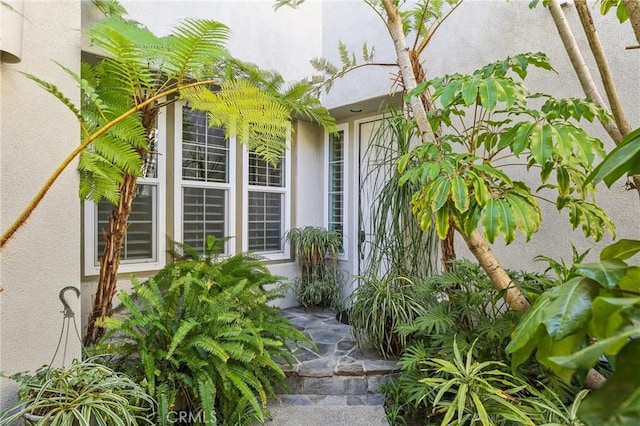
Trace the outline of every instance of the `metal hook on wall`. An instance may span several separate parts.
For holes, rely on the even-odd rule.
[[[62,289],[59,293],[59,298],[64,308],[63,312],[65,318],[72,318],[75,316],[74,312],[71,308],[65,297],[64,293],[71,290],[76,294],[77,298],[80,298],[80,290],[73,286],[67,286]]]

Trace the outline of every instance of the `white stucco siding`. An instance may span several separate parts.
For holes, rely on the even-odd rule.
[[[62,160],[79,144],[79,127],[73,114],[57,100],[19,72],[31,73],[56,85],[76,103],[79,98],[79,92],[74,82],[53,61],[57,61],[78,73],[80,62],[80,5],[75,0],[25,1],[23,55],[21,64],[0,64],[0,208],[0,229],[5,230]],[[20,371],[33,370],[51,361],[55,351],[62,325],[62,307],[57,294],[64,286],[80,287],[80,205],[78,197],[78,177],[74,162],[60,177],[30,218],[0,253],[0,285],[5,289],[0,294],[0,370],[10,374]],[[7,379],[0,379],[0,408],[14,398],[15,385]],[[67,353],[67,361],[80,354],[80,346],[72,328]],[[77,315],[78,327],[80,319],[80,302],[70,293],[66,296]],[[61,352],[55,361],[61,362]]]
[[[121,2],[129,13],[129,17],[142,23],[157,35],[167,35],[181,21],[186,18],[211,19],[227,25],[231,31],[227,45],[232,55],[244,61],[255,63],[264,69],[276,70],[282,74],[286,81],[299,80],[310,76],[314,72],[308,60],[322,55],[322,3],[317,1],[308,1],[302,6],[296,9],[284,6],[275,12],[273,0],[218,0],[212,1],[158,0],[126,0]]]

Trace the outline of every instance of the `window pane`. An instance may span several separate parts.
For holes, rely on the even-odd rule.
[[[203,252],[207,235],[213,235],[218,239],[225,238],[226,190],[222,189],[184,187],[182,204],[183,230],[182,242],[187,244]]]
[[[182,157],[182,176],[183,180],[207,182],[228,182],[228,171],[229,143],[225,137],[223,128],[209,128],[206,113],[198,111],[194,111],[187,107],[183,107]]]
[[[136,195],[132,204],[132,210],[129,217],[127,230],[121,252],[121,262],[125,263],[133,261],[146,260],[155,260],[154,239],[155,241],[155,201],[157,188],[153,185],[138,184],[136,191]],[[97,238],[96,265],[103,254],[105,245],[102,234],[102,230],[108,231],[109,224],[108,217],[113,209],[113,205],[106,201],[103,201],[98,204],[97,212],[98,218]]]
[[[283,208],[284,194],[277,193],[250,191],[248,195],[248,250],[261,252],[270,251],[282,251],[282,234]]]
[[[278,164],[274,166],[268,163],[252,150],[249,154],[249,184],[254,185],[272,187],[284,187],[284,175],[283,170],[285,158],[283,154]]]
[[[328,193],[328,229],[342,233],[344,224],[344,132],[340,131],[337,135],[329,135],[329,159],[328,168],[329,172]]]

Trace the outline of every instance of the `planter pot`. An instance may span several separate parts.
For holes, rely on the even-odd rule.
[[[344,310],[339,312],[336,314],[336,320],[346,325],[350,325],[349,318],[348,310]]]

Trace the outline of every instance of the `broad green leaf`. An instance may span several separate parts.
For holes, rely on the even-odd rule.
[[[509,185],[513,185],[512,180],[501,170],[497,168],[487,164],[476,164],[472,167],[482,172],[488,176],[501,181]]]
[[[499,205],[498,200],[492,198],[488,200],[482,212],[482,224],[484,233],[490,243],[494,243],[496,238],[500,231],[500,209]]]
[[[637,293],[636,294],[640,293],[640,267],[636,266],[630,266],[627,271],[624,277],[621,278],[618,284],[618,287],[624,290]]]
[[[440,102],[443,107],[446,108],[454,102],[462,84],[461,80],[453,80],[446,85],[442,90],[439,96]]]
[[[478,87],[481,105],[488,110],[493,110],[496,106],[498,99],[497,86],[496,82],[494,78],[486,78],[480,82]]]
[[[640,369],[640,340],[635,339],[627,343],[617,356],[616,363],[616,370],[612,376],[608,378],[604,385],[599,389],[591,393],[581,404],[578,410],[579,417],[590,425],[601,425],[605,426],[637,424],[640,417]]]
[[[600,163],[588,177],[584,184],[587,185],[592,182],[595,184],[603,180],[609,188],[618,179],[625,174],[640,174],[640,127],[627,135],[619,145],[610,152],[602,163]]]
[[[486,184],[484,180],[479,176],[474,173],[470,175],[472,179],[472,185],[474,189],[474,196],[477,202],[480,206],[484,206],[488,200],[490,196],[489,189]]]
[[[531,139],[530,148],[532,157],[536,162],[538,164],[542,165],[551,157],[553,150],[553,145],[551,128],[549,124],[545,123],[541,127],[539,123],[533,127],[531,131]]]
[[[592,307],[592,317],[589,328],[589,334],[600,340],[610,337],[623,323],[623,319],[620,313],[627,308],[635,305],[640,304],[640,298],[629,298],[597,297],[594,301]]]
[[[469,202],[470,204],[468,189],[465,181],[463,177],[459,176],[454,176],[451,183],[451,195],[456,208],[461,212],[465,212],[469,207]]]
[[[640,333],[640,327],[631,327],[618,334],[609,338],[596,342],[569,356],[555,357],[550,358],[550,360],[561,366],[574,369],[583,368],[590,368],[597,363],[598,359],[605,353],[613,355],[626,343],[628,338],[636,334]]]
[[[522,122],[517,128],[511,148],[512,152],[517,156],[529,146],[530,142],[530,136],[534,128],[538,128],[535,122]]]
[[[436,228],[436,232],[440,239],[444,240],[448,232],[450,225],[449,204],[445,204],[442,208],[435,212]]]
[[[580,264],[575,264],[577,272],[597,282],[606,288],[613,288],[617,286],[621,278],[625,276],[628,269],[627,264],[621,260],[617,259],[612,259],[599,262]]]
[[[528,346],[529,340],[538,335],[537,331],[543,326],[543,322],[546,315],[546,310],[550,303],[551,302],[547,296],[543,294],[534,304],[530,310],[523,316],[517,325],[511,336],[511,340],[505,349],[507,353],[514,354]],[[520,364],[514,364],[513,367],[516,367]]]
[[[418,84],[413,89],[406,93],[404,97],[405,102],[410,102],[411,98],[417,96],[419,96],[425,92],[427,88],[428,83],[427,81],[423,81]]]
[[[516,222],[512,211],[509,203],[504,199],[499,199],[497,200],[499,215],[499,228],[504,237],[506,244],[510,244],[515,240],[516,232]]]
[[[596,283],[583,277],[575,277],[569,281],[555,288],[551,297],[552,301],[547,309],[548,314],[545,319],[544,323],[550,336],[555,340],[560,340],[582,329],[585,329],[591,316],[591,307],[594,299],[598,293],[598,287]]]
[[[570,192],[570,180],[569,175],[565,167],[561,166],[556,169],[556,176],[558,188],[558,191],[561,196],[567,196]]]
[[[575,369],[564,367],[549,360],[555,356],[561,356],[570,354],[580,347],[584,344],[585,337],[583,333],[576,333],[559,340],[554,340],[551,336],[547,336],[539,341],[537,346],[536,359],[543,365],[550,369],[566,383],[570,383]]]
[[[469,106],[473,105],[476,101],[478,93],[478,87],[481,80],[477,77],[471,77],[463,82],[461,89],[462,98],[465,106]]]
[[[515,194],[508,194],[507,199],[515,219],[519,227],[525,236],[528,242],[539,228],[540,220],[540,214],[536,207],[527,202],[525,199]]]
[[[451,187],[451,180],[445,177],[440,177],[434,182],[433,186],[431,202],[431,210],[435,212],[444,206],[448,199],[449,199]]]
[[[623,260],[627,259],[631,257],[640,252],[640,240],[622,239],[604,248],[601,252],[600,256],[600,260],[618,259]]]
[[[480,222],[481,214],[481,208],[477,205],[475,205],[464,213],[463,218],[463,228],[462,228],[466,235],[470,235],[474,231],[476,231],[478,227],[478,223]]]

